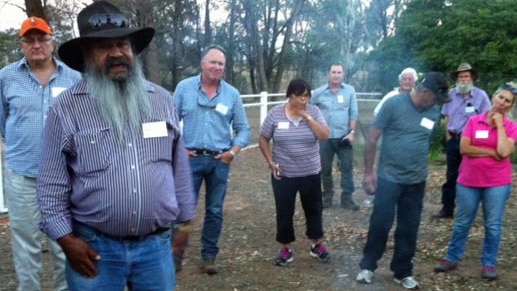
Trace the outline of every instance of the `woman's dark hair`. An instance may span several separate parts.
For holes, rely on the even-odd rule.
[[[293,94],[297,96],[301,95],[307,91],[309,93],[309,97],[311,97],[311,87],[309,83],[303,79],[300,78],[291,80],[287,88],[286,97],[287,98],[288,98]]]

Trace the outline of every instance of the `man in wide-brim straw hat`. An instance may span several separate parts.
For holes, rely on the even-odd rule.
[[[464,62],[459,65],[457,69],[450,74],[456,85],[449,93],[451,102],[444,104],[441,112],[445,120],[446,132],[446,150],[447,162],[446,181],[442,187],[442,209],[432,217],[436,218],[452,218],[454,214],[456,194],[456,181],[458,177],[458,170],[461,162],[462,156],[459,149],[461,136],[462,131],[471,115],[483,113],[489,110],[491,106],[488,96],[485,91],[474,86],[473,83],[478,77],[478,72],[468,63]]]
[[[478,77],[478,71],[472,68],[472,66],[468,63],[461,63],[458,67],[456,71],[454,71],[450,74],[451,78],[455,81],[457,81],[459,73],[464,72],[470,72],[471,77],[472,81],[476,81]]]
[[[171,224],[175,221],[190,221],[195,215],[195,202],[188,159],[174,105],[168,92],[163,88],[144,79],[141,67],[136,55],[148,45],[154,34],[153,28],[130,28],[127,20],[116,7],[106,2],[95,2],[78,13],[80,37],[64,43],[59,49],[59,55],[66,64],[84,73],[84,79],[60,95],[49,112],[43,138],[43,150],[37,190],[42,217],[41,228],[52,239],[57,240],[67,257],[67,279],[70,290],[165,290],[174,290],[175,274],[171,254]]]

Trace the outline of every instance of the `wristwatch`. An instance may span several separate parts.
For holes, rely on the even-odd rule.
[[[231,149],[230,151],[229,149],[229,152],[232,156],[232,158],[235,158],[237,154]]]

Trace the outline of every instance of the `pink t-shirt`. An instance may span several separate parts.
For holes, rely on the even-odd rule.
[[[512,171],[511,158],[509,157],[499,161],[491,157],[470,157],[463,154],[461,164],[459,170],[459,176],[457,182],[463,185],[471,187],[490,187],[506,185],[512,183]],[[497,128],[493,127],[486,123],[487,113],[471,117],[468,121],[462,134],[462,136],[470,138],[473,146],[483,147],[492,149],[496,149],[497,145]],[[517,138],[517,123],[507,118],[503,121],[507,136],[515,141]]]

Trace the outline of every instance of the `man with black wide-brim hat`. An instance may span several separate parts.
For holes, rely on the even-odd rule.
[[[190,221],[195,215],[195,203],[189,164],[172,97],[165,89],[144,79],[141,66],[136,56],[153,40],[153,28],[131,28],[128,21],[118,8],[102,0],[88,6],[78,14],[79,37],[66,42],[58,50],[60,58],[71,67],[84,73],[84,79],[61,95],[49,112],[43,138],[43,151],[37,190],[42,216],[41,229],[51,238],[57,240],[67,257],[67,279],[70,290],[167,290],[174,290],[175,274],[171,254],[171,224],[175,221]]]
[[[436,218],[452,218],[454,213],[456,194],[456,181],[458,177],[458,170],[462,158],[459,147],[462,132],[470,116],[483,113],[489,110],[491,106],[487,93],[483,90],[474,86],[473,82],[477,80],[478,76],[478,72],[468,63],[461,63],[456,70],[451,73],[451,78],[455,81],[456,87],[449,92],[451,102],[444,104],[441,113],[445,120],[446,133],[446,150],[447,164],[446,181],[442,187],[442,209],[432,217]]]

